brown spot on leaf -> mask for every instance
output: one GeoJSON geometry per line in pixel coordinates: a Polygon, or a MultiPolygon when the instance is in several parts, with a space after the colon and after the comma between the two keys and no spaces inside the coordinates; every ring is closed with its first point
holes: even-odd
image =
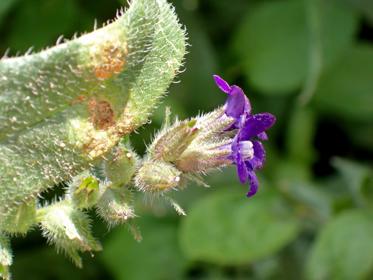
{"type": "Polygon", "coordinates": [[[115,123],[114,118],[114,112],[109,102],[102,100],[97,100],[93,97],[88,103],[88,108],[90,116],[91,121],[96,129],[101,129],[105,130],[111,126],[115,123]]]}
{"type": "Polygon", "coordinates": [[[125,57],[127,53],[126,47],[116,47],[111,45],[105,47],[98,53],[96,53],[96,59],[93,60],[96,61],[94,71],[96,77],[100,79],[107,79],[112,77],[113,75],[118,74],[122,71],[126,63],[125,57]]]}
{"type": "Polygon", "coordinates": [[[82,95],[77,96],[75,99],[74,99],[71,101],[71,105],[73,105],[81,103],[85,101],[86,100],[86,96],[82,95]]]}

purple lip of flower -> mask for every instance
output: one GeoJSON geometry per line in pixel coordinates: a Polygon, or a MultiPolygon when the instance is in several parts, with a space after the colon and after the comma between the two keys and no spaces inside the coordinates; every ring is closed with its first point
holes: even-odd
{"type": "Polygon", "coordinates": [[[242,90],[237,85],[230,86],[227,82],[217,75],[214,75],[214,79],[218,87],[224,92],[228,94],[228,98],[226,102],[225,109],[226,115],[233,117],[236,121],[233,128],[237,128],[238,130],[231,146],[232,153],[228,158],[236,164],[238,176],[241,183],[250,183],[250,189],[246,196],[250,197],[252,196],[257,192],[259,183],[255,173],[255,171],[263,167],[265,159],[265,151],[263,145],[259,140],[268,140],[268,135],[264,132],[275,124],[276,119],[272,114],[268,113],[251,114],[251,106],[249,101],[242,90]]]}
{"type": "Polygon", "coordinates": [[[228,94],[228,97],[225,106],[225,111],[226,115],[231,117],[235,119],[236,121],[233,128],[238,128],[238,123],[240,122],[242,115],[250,114],[251,110],[251,106],[249,100],[245,95],[242,89],[235,85],[231,86],[224,80],[218,75],[213,75],[216,84],[219,88],[219,89],[228,94]]]}

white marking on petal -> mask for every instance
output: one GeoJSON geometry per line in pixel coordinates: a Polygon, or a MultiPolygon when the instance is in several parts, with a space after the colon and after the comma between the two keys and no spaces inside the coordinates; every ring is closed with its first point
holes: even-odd
{"type": "Polygon", "coordinates": [[[252,159],[254,157],[254,153],[253,144],[251,141],[241,141],[239,144],[239,151],[242,156],[244,159],[245,160],[252,159]]]}

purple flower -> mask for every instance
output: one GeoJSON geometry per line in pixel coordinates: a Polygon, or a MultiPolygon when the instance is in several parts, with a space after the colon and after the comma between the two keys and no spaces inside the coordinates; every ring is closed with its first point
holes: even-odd
{"type": "Polygon", "coordinates": [[[251,114],[251,105],[241,88],[235,85],[231,86],[219,76],[215,75],[213,76],[217,85],[222,91],[228,94],[228,97],[225,106],[225,111],[226,115],[233,117],[236,121],[233,128],[238,130],[231,145],[231,153],[229,157],[237,167],[237,171],[240,182],[244,184],[249,182],[250,188],[246,196],[251,197],[258,191],[258,180],[256,176],[255,171],[263,167],[265,159],[265,151],[263,145],[259,140],[267,140],[268,138],[265,132],[268,129],[275,123],[276,119],[272,114],[268,113],[251,114]]]}

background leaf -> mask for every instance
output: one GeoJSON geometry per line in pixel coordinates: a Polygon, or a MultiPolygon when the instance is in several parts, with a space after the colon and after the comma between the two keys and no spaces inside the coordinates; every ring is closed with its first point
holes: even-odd
{"type": "Polygon", "coordinates": [[[3,22],[5,16],[6,16],[8,12],[14,5],[18,0],[3,0],[1,1],[0,2],[0,27],[3,22]]]}
{"type": "Polygon", "coordinates": [[[373,81],[371,73],[373,73],[373,46],[364,44],[359,44],[349,50],[341,60],[330,68],[323,76],[320,81],[319,87],[316,93],[315,101],[322,109],[330,114],[334,113],[344,118],[352,118],[358,120],[373,119],[373,81]]]}
{"type": "Polygon", "coordinates": [[[373,174],[372,169],[360,163],[355,162],[348,160],[340,158],[335,158],[332,163],[340,173],[345,183],[356,202],[359,206],[363,206],[370,203],[366,199],[366,193],[364,196],[364,190],[367,190],[367,188],[363,188],[367,185],[368,179],[373,174]]]}
{"type": "Polygon", "coordinates": [[[367,19],[369,23],[373,26],[373,2],[370,0],[346,0],[344,1],[348,2],[361,12],[367,19]]]}
{"type": "Polygon", "coordinates": [[[113,274],[115,279],[119,280],[132,279],[130,280],[143,279],[180,279],[185,263],[177,244],[177,237],[176,233],[177,225],[172,220],[141,217],[139,223],[144,239],[140,242],[136,242],[131,234],[123,227],[113,232],[104,244],[105,249],[102,256],[103,261],[113,274]]]}
{"type": "Polygon", "coordinates": [[[368,279],[367,277],[373,270],[373,225],[371,213],[366,213],[359,210],[354,210],[343,213],[326,225],[320,233],[318,237],[311,253],[307,268],[307,274],[309,279],[337,279],[341,280],[346,279],[368,279]]]}
{"type": "Polygon", "coordinates": [[[288,125],[288,129],[286,141],[289,157],[294,160],[306,164],[310,164],[315,158],[315,153],[313,145],[313,141],[315,136],[316,119],[316,115],[311,108],[295,108],[288,125]]]}
{"type": "Polygon", "coordinates": [[[7,40],[8,46],[9,46],[18,51],[23,52],[32,46],[37,50],[54,43],[60,35],[71,36],[74,31],[73,27],[80,16],[79,17],[77,2],[73,0],[51,0],[47,1],[39,0],[35,0],[31,1],[22,1],[22,5],[19,6],[17,13],[12,19],[12,32],[7,40]]]}
{"type": "Polygon", "coordinates": [[[282,248],[296,237],[299,229],[296,221],[280,198],[274,195],[257,195],[254,200],[241,199],[245,196],[241,192],[238,194],[231,189],[211,195],[195,204],[188,215],[182,222],[180,233],[180,240],[182,249],[186,256],[193,260],[203,260],[220,264],[230,265],[237,264],[247,264],[273,254],[282,248]]]}
{"type": "MultiPolygon", "coordinates": [[[[304,1],[291,1],[265,2],[250,10],[236,36],[234,45],[237,53],[244,58],[243,63],[248,78],[251,84],[263,93],[274,94],[288,94],[295,90],[299,89],[304,82],[308,73],[309,49],[312,42],[307,20],[308,6],[304,1]]],[[[351,43],[357,26],[357,18],[355,12],[336,1],[328,1],[319,6],[320,29],[323,53],[326,60],[323,64],[327,65],[336,60],[351,43]]]]}

